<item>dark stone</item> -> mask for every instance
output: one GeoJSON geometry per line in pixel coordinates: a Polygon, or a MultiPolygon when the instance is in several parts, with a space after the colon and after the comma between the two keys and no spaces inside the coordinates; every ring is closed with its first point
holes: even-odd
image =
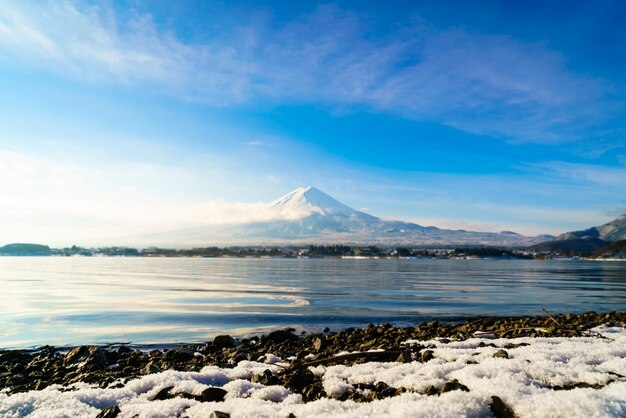
{"type": "Polygon", "coordinates": [[[265,337],[266,340],[278,343],[281,343],[287,341],[298,341],[299,337],[291,332],[286,330],[277,330],[279,331],[274,331],[269,334],[265,337]]]}
{"type": "Polygon", "coordinates": [[[132,352],[132,349],[127,346],[120,346],[117,350],[118,353],[120,354],[124,354],[132,352]]]}
{"type": "Polygon", "coordinates": [[[7,378],[6,382],[9,387],[21,385],[27,382],[29,380],[22,375],[18,374],[17,375],[9,376],[11,377],[7,378]]]}
{"type": "Polygon", "coordinates": [[[458,382],[455,378],[452,382],[447,382],[440,388],[439,392],[440,394],[452,391],[459,390],[467,392],[469,392],[469,388],[466,386],[458,382]]]}
{"type": "Polygon", "coordinates": [[[235,346],[235,340],[229,335],[219,335],[214,338],[213,342],[213,346],[219,348],[234,348],[235,346]]]}
{"type": "Polygon", "coordinates": [[[40,380],[38,381],[37,381],[33,389],[36,390],[41,390],[48,386],[48,383],[44,381],[40,380]]]}
{"type": "Polygon", "coordinates": [[[102,351],[97,346],[79,346],[72,349],[64,356],[64,365],[67,367],[74,367],[78,365],[96,368],[99,369],[106,367],[107,363],[106,359],[102,351]]]}
{"type": "Polygon", "coordinates": [[[375,394],[375,399],[383,399],[389,397],[395,396],[397,391],[397,389],[393,387],[388,386],[385,382],[379,381],[380,382],[376,382],[374,386],[373,391],[376,395],[375,394]]]}
{"type": "MultiPolygon", "coordinates": [[[[180,349],[175,349],[167,351],[165,355],[166,359],[177,362],[187,362],[194,359],[194,353],[188,349],[178,348],[180,349]]],[[[234,340],[233,343],[234,345],[234,340]]]]}
{"type": "Polygon", "coordinates": [[[95,418],[116,418],[121,411],[120,408],[116,405],[114,405],[110,407],[102,410],[101,411],[95,418]]]}
{"type": "Polygon", "coordinates": [[[201,401],[201,397],[200,396],[196,396],[192,394],[185,392],[181,392],[177,394],[176,397],[186,399],[191,399],[199,401],[201,401]]]}
{"type": "Polygon", "coordinates": [[[171,395],[170,392],[173,388],[173,386],[169,386],[162,389],[154,396],[152,400],[154,401],[159,400],[164,400],[173,398],[174,396],[171,395]]]}
{"type": "Polygon", "coordinates": [[[514,411],[507,405],[497,396],[491,396],[491,403],[488,405],[493,415],[497,418],[516,418],[514,411]]]}
{"type": "Polygon", "coordinates": [[[284,377],[284,383],[287,388],[294,390],[297,392],[302,393],[304,389],[315,381],[315,377],[312,372],[307,369],[302,368],[298,368],[292,373],[284,377]]]}
{"type": "Polygon", "coordinates": [[[375,383],[374,388],[375,390],[380,392],[381,391],[386,390],[389,386],[384,382],[380,381],[375,383]]]}
{"type": "Polygon", "coordinates": [[[316,338],[313,344],[314,349],[318,352],[325,350],[330,345],[328,340],[324,338],[316,338]]]}
{"type": "Polygon", "coordinates": [[[220,411],[213,411],[209,416],[209,418],[230,418],[230,414],[220,411]]]}
{"type": "Polygon", "coordinates": [[[353,385],[354,388],[362,390],[374,390],[375,388],[376,387],[372,384],[364,383],[358,383],[353,385]]]}
{"type": "Polygon", "coordinates": [[[315,382],[314,384],[310,385],[304,394],[304,400],[308,402],[316,400],[326,395],[321,382],[315,382]]]}
{"type": "Polygon", "coordinates": [[[210,387],[202,391],[201,396],[201,402],[222,402],[227,394],[226,390],[216,387],[210,387]]]}
{"type": "Polygon", "coordinates": [[[397,362],[402,363],[408,363],[412,362],[412,358],[411,353],[407,351],[402,351],[396,360],[397,362]]]}
{"type": "Polygon", "coordinates": [[[160,373],[160,368],[153,363],[154,362],[149,362],[143,369],[143,373],[146,374],[160,373]]]}
{"type": "Polygon", "coordinates": [[[351,391],[347,390],[349,391],[345,391],[340,394],[333,396],[332,398],[343,402],[344,401],[348,400],[351,396],[352,395],[351,391]]]}
{"type": "Polygon", "coordinates": [[[493,354],[493,358],[503,358],[508,359],[509,357],[508,352],[502,349],[500,349],[493,354]]]}
{"type": "Polygon", "coordinates": [[[423,350],[421,354],[421,362],[424,363],[425,363],[435,358],[434,353],[432,350],[423,350]]]}
{"type": "Polygon", "coordinates": [[[255,383],[259,383],[265,385],[278,385],[281,383],[279,378],[275,375],[269,370],[265,370],[262,374],[254,374],[251,379],[251,382],[255,383]]]}
{"type": "Polygon", "coordinates": [[[529,346],[531,344],[523,342],[521,343],[511,343],[507,344],[504,348],[508,349],[512,349],[525,346],[529,346]]]}
{"type": "Polygon", "coordinates": [[[397,388],[394,395],[392,396],[398,396],[409,391],[407,388],[403,387],[398,387],[400,388],[397,388]]]}

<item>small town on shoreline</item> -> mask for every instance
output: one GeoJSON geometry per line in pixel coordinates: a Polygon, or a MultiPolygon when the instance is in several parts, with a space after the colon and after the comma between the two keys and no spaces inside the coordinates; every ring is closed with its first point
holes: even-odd
{"type": "Polygon", "coordinates": [[[60,248],[52,248],[46,245],[15,243],[0,247],[0,256],[46,256],[69,257],[176,257],[225,258],[329,258],[352,259],[418,259],[422,258],[437,259],[552,259],[556,258],[602,260],[619,260],[626,259],[623,251],[626,241],[620,241],[593,251],[578,248],[560,249],[549,249],[538,246],[523,248],[505,248],[486,246],[460,247],[424,247],[356,245],[262,246],[242,246],[220,247],[215,246],[189,249],[160,248],[156,247],[138,248],[123,246],[95,247],[85,247],[75,246],[60,248]]]}

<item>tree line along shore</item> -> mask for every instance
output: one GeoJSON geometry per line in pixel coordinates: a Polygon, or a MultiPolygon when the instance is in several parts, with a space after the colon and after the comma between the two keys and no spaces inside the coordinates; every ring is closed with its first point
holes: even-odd
{"type": "Polygon", "coordinates": [[[98,247],[83,247],[77,246],[54,248],[40,244],[14,243],[0,247],[0,256],[81,256],[134,257],[260,257],[309,258],[431,258],[452,259],[483,258],[525,259],[542,259],[559,257],[602,258],[626,259],[626,241],[619,241],[602,248],[565,248],[559,249],[538,247],[522,248],[473,247],[429,248],[400,246],[396,247],[349,245],[268,246],[242,246],[220,247],[215,246],[185,249],[149,247],[145,248],[137,248],[122,246],[98,247]]]}

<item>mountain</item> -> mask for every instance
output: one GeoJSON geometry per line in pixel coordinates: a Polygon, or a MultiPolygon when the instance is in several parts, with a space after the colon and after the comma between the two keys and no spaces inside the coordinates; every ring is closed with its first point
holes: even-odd
{"type": "Polygon", "coordinates": [[[590,228],[585,230],[569,232],[563,234],[557,237],[555,240],[560,241],[576,239],[595,238],[610,242],[622,240],[626,239],[626,214],[620,216],[613,220],[603,225],[590,228]]]}
{"type": "Polygon", "coordinates": [[[504,231],[500,233],[440,229],[433,226],[422,226],[414,223],[385,220],[351,208],[339,202],[319,189],[312,187],[299,188],[265,206],[268,215],[264,221],[232,224],[203,226],[165,233],[155,234],[142,237],[141,241],[150,245],[166,246],[250,245],[327,244],[337,243],[352,244],[408,245],[468,246],[527,246],[554,238],[550,236],[526,237],[510,231],[504,231]]]}
{"type": "MultiPolygon", "coordinates": [[[[587,229],[578,231],[567,232],[558,236],[553,240],[540,243],[529,248],[529,250],[540,252],[550,252],[565,255],[591,256],[593,254],[602,254],[603,249],[613,242],[626,239],[626,215],[622,215],[611,221],[605,224],[587,229]]],[[[610,254],[612,247],[607,254],[610,254]]]]}

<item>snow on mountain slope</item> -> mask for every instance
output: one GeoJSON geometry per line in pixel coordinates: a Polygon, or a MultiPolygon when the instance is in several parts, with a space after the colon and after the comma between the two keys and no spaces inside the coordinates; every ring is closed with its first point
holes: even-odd
{"type": "Polygon", "coordinates": [[[554,240],[558,241],[576,239],[597,238],[606,241],[617,241],[626,239],[626,214],[620,216],[613,220],[605,224],[580,231],[567,232],[559,236],[554,240]]]}
{"type": "Polygon", "coordinates": [[[301,187],[270,203],[264,209],[264,219],[259,221],[204,226],[166,233],[154,234],[145,237],[151,245],[190,246],[223,245],[272,245],[324,243],[410,245],[477,245],[524,246],[546,241],[546,237],[527,237],[508,231],[498,233],[440,229],[432,226],[425,227],[417,224],[399,221],[388,221],[353,209],[341,203],[315,187],[301,187]]]}
{"type": "Polygon", "coordinates": [[[309,186],[299,188],[276,200],[270,204],[270,210],[283,215],[288,219],[297,219],[314,214],[318,214],[328,216],[363,217],[375,218],[362,212],[357,211],[339,202],[330,196],[316,188],[309,186]]]}

